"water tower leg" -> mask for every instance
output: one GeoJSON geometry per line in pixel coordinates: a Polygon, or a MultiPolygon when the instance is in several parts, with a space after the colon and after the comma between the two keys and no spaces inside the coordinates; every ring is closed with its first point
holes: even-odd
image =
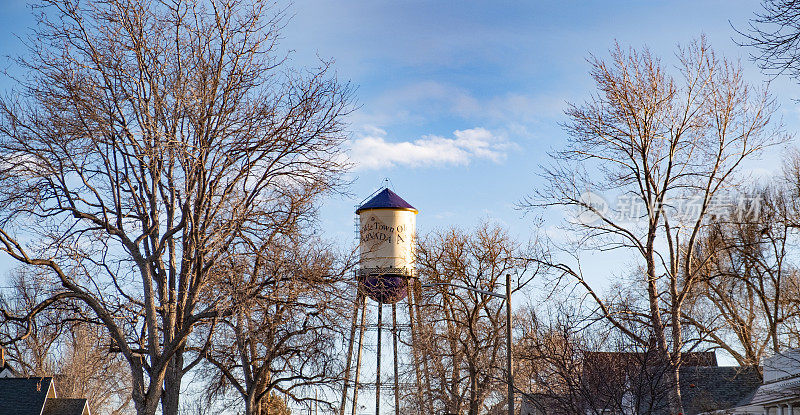
{"type": "Polygon", "coordinates": [[[377,353],[376,385],[376,415],[380,415],[380,399],[381,365],[381,349],[382,327],[382,303],[378,302],[377,323],[377,348],[376,355],[377,353]]]}
{"type": "Polygon", "coordinates": [[[356,370],[354,382],[354,388],[352,410],[352,415],[356,415],[357,411],[357,404],[359,385],[361,363],[363,347],[363,339],[365,327],[366,301],[362,296],[361,309],[361,321],[359,329],[359,335],[357,348],[357,353],[356,370]]]}
{"type": "Polygon", "coordinates": [[[364,298],[359,289],[355,300],[350,334],[346,362],[342,395],[341,406],[339,411],[339,415],[344,415],[346,408],[347,394],[349,386],[349,380],[351,368],[353,350],[355,339],[356,329],[358,325],[358,315],[364,301],[364,298]]]}
{"type": "Polygon", "coordinates": [[[400,413],[399,376],[398,353],[398,338],[397,317],[396,304],[392,303],[392,330],[393,338],[394,370],[394,387],[395,409],[395,415],[399,415],[400,413]]]}

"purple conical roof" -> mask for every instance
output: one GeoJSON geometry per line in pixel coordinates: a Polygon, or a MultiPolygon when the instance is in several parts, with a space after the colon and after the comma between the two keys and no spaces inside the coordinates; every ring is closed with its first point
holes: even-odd
{"type": "Polygon", "coordinates": [[[417,209],[412,206],[395,193],[386,188],[380,192],[368,201],[360,206],[356,211],[356,214],[364,210],[373,209],[403,209],[417,211],[417,209]]]}

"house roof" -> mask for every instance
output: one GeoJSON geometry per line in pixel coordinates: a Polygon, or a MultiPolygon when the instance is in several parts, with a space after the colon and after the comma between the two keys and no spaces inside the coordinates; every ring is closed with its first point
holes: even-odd
{"type": "Polygon", "coordinates": [[[696,414],[714,410],[733,408],[741,404],[742,400],[752,396],[761,384],[761,377],[755,367],[688,367],[680,370],[681,383],[681,392],[684,404],[684,408],[687,414],[696,414]]]}
{"type": "Polygon", "coordinates": [[[46,401],[41,415],[89,415],[89,412],[87,404],[87,399],[55,398],[48,398],[46,401]]]}
{"type": "Polygon", "coordinates": [[[800,379],[795,378],[778,382],[761,385],[756,392],[752,395],[751,399],[742,402],[742,404],[766,404],[783,400],[789,398],[796,397],[800,388],[800,379]]]}
{"type": "Polygon", "coordinates": [[[41,415],[49,391],[52,386],[52,378],[48,377],[32,377],[30,378],[0,378],[0,414],[7,415],[41,415]]]}
{"type": "Polygon", "coordinates": [[[385,188],[380,192],[365,203],[360,206],[356,211],[356,215],[362,211],[373,209],[387,209],[410,210],[417,213],[417,209],[412,206],[395,193],[387,188],[385,188]]]}
{"type": "MultiPolygon", "coordinates": [[[[680,372],[681,394],[686,414],[696,414],[714,410],[733,408],[740,405],[744,398],[752,397],[763,381],[756,367],[718,367],[714,352],[692,352],[681,355],[682,365],[680,372]]],[[[653,393],[662,388],[651,388],[668,381],[668,370],[655,364],[653,357],[646,353],[626,352],[589,352],[584,357],[583,379],[588,381],[588,388],[598,388],[598,392],[608,394],[608,389],[626,389],[631,376],[641,376],[644,370],[647,375],[640,380],[655,382],[651,385],[644,384],[641,392],[646,394],[641,402],[645,406],[649,406],[652,413],[660,415],[669,413],[666,393],[653,393]],[[653,392],[651,397],[648,391],[653,392]]],[[[603,404],[614,396],[609,396],[604,400],[601,395],[594,404],[603,404]]]]}
{"type": "MultiPolygon", "coordinates": [[[[619,367],[624,365],[639,364],[650,365],[656,362],[653,358],[653,353],[633,352],[586,352],[584,356],[584,365],[591,367],[604,367],[610,365],[614,367],[619,367]]],[[[710,352],[686,352],[681,354],[681,367],[701,367],[717,366],[717,361],[714,351],[710,352]]]]}
{"type": "MultiPolygon", "coordinates": [[[[557,414],[574,414],[570,407],[583,405],[598,411],[604,408],[613,409],[624,403],[627,393],[642,395],[632,395],[627,398],[639,405],[639,413],[648,413],[654,415],[666,415],[670,414],[666,389],[666,374],[653,373],[656,377],[653,384],[643,384],[641,389],[629,382],[643,379],[647,381],[652,379],[645,377],[632,379],[626,378],[625,385],[615,384],[619,378],[612,373],[607,373],[607,383],[590,383],[587,390],[580,392],[588,395],[550,395],[546,393],[532,393],[524,395],[526,405],[557,414]],[[615,389],[619,389],[618,395],[612,396],[615,389]],[[586,400],[583,402],[574,402],[576,398],[586,400]]],[[[680,373],[681,391],[685,414],[692,415],[711,412],[741,406],[743,401],[749,401],[760,385],[761,378],[756,368],[748,367],[695,366],[681,368],[680,373]]],[[[655,367],[649,367],[651,372],[655,367]]],[[[622,358],[618,356],[611,359],[622,358]]]]}

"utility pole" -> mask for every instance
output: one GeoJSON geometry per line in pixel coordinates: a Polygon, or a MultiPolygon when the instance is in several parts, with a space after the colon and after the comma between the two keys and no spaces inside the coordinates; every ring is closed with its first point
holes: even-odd
{"type": "Polygon", "coordinates": [[[507,361],[508,405],[508,415],[514,415],[514,401],[513,370],[513,365],[512,358],[513,353],[512,334],[512,322],[511,299],[511,293],[510,274],[506,274],[506,293],[505,297],[506,303],[506,323],[507,361]]]}

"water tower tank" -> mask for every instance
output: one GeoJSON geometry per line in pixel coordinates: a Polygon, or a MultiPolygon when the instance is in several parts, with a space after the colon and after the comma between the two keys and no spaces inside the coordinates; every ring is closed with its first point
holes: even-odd
{"type": "Polygon", "coordinates": [[[359,279],[361,287],[370,298],[381,303],[394,303],[404,298],[407,292],[407,279],[413,275],[413,250],[415,234],[415,216],[419,211],[389,189],[385,188],[370,200],[360,206],[355,212],[359,216],[360,260],[359,279]]]}

